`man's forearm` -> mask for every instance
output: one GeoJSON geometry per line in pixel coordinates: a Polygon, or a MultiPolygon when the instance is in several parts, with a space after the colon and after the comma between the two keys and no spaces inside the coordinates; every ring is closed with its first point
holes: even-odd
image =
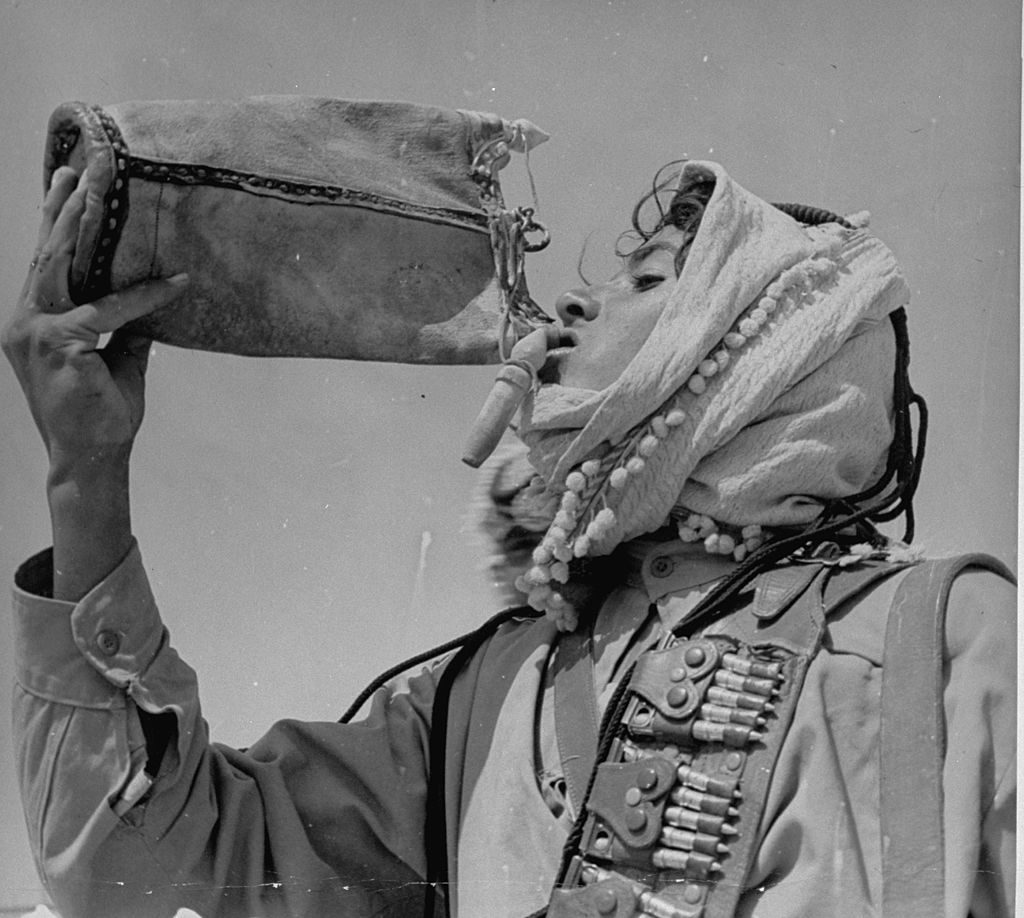
{"type": "Polygon", "coordinates": [[[94,455],[89,458],[66,462],[56,459],[52,463],[47,485],[53,535],[53,597],[76,602],[113,570],[127,554],[132,542],[129,491],[129,448],[121,447],[112,455],[94,455]]]}

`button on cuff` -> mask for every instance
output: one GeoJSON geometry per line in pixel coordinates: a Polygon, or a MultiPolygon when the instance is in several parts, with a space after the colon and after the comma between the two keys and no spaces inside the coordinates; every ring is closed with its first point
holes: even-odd
{"type": "Polygon", "coordinates": [[[80,651],[108,682],[124,689],[138,680],[151,664],[162,642],[164,631],[148,582],[137,545],[133,546],[120,565],[77,604],[71,616],[71,623],[74,639],[80,651]]]}

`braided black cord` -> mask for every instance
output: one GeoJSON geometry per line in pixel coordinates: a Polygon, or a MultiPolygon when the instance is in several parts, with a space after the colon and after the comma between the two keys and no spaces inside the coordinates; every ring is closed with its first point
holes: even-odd
{"type": "MultiPolygon", "coordinates": [[[[627,691],[636,664],[634,663],[618,682],[602,718],[598,734],[599,738],[595,761],[599,764],[608,758],[611,746],[619,731],[619,724],[628,700],[627,691]]],[[[563,847],[562,858],[557,875],[556,888],[563,883],[572,860],[576,854],[584,831],[588,815],[588,802],[596,779],[597,771],[596,766],[591,771],[580,809],[576,819],[563,847]]]]}
{"type": "MultiPolygon", "coordinates": [[[[463,645],[481,629],[475,629],[427,650],[416,654],[391,667],[379,675],[363,689],[338,720],[338,723],[348,723],[374,693],[395,677],[417,665],[421,664],[463,645]]],[[[485,623],[485,627],[502,615],[520,614],[524,617],[532,617],[537,614],[531,610],[521,607],[510,607],[485,623]]]]}
{"type": "Polygon", "coordinates": [[[927,406],[923,398],[915,393],[910,400],[918,408],[918,446],[916,451],[908,462],[909,471],[897,506],[886,511],[873,518],[878,522],[884,522],[897,518],[901,513],[905,514],[906,522],[904,542],[912,541],[914,530],[914,513],[911,501],[919,483],[927,436],[928,416],[927,406]]]}
{"type": "Polygon", "coordinates": [[[854,229],[854,226],[841,216],[829,210],[796,203],[773,203],[771,205],[801,223],[814,226],[835,222],[848,229],[854,229]]]}
{"type": "Polygon", "coordinates": [[[901,306],[891,313],[889,318],[896,336],[896,365],[893,375],[893,443],[890,449],[885,472],[876,484],[848,499],[852,502],[859,502],[875,497],[883,492],[898,472],[906,472],[907,446],[910,440],[910,405],[915,396],[911,388],[908,373],[910,362],[910,348],[906,330],[906,310],[901,306]]]}
{"type": "Polygon", "coordinates": [[[902,471],[906,474],[906,445],[911,437],[910,414],[910,394],[908,372],[909,362],[909,346],[906,328],[906,311],[901,307],[890,315],[897,343],[897,354],[894,372],[893,391],[894,434],[892,443],[888,452],[886,469],[881,478],[871,487],[847,499],[848,503],[861,502],[871,499],[883,492],[895,476],[902,471]]]}
{"type": "Polygon", "coordinates": [[[920,478],[927,436],[927,407],[923,398],[913,391],[909,381],[909,342],[905,310],[901,308],[890,314],[897,343],[897,356],[894,383],[894,435],[887,459],[886,470],[879,482],[862,492],[826,506],[819,520],[808,529],[795,535],[769,542],[754,551],[716,585],[686,620],[686,629],[692,633],[710,623],[731,600],[761,572],[801,549],[820,544],[839,535],[850,527],[867,528],[867,541],[876,542],[882,540],[871,523],[889,521],[904,513],[906,518],[905,541],[913,539],[914,519],[912,500],[920,478]],[[918,443],[915,451],[910,413],[911,404],[918,408],[918,443]],[[873,503],[864,504],[884,491],[895,477],[896,485],[892,491],[873,503]]]}
{"type": "Polygon", "coordinates": [[[890,314],[897,342],[897,357],[894,381],[894,435],[888,458],[886,472],[874,486],[847,499],[848,504],[861,503],[881,493],[895,475],[898,485],[897,490],[889,497],[896,505],[881,509],[871,517],[873,522],[887,522],[905,514],[906,518],[904,541],[909,542],[913,538],[915,522],[912,501],[920,479],[927,439],[928,414],[926,401],[912,389],[909,379],[910,352],[905,309],[901,308],[890,314]],[[911,416],[911,406],[916,406],[918,414],[917,449],[914,449],[911,416]]]}
{"type": "Polygon", "coordinates": [[[799,549],[823,542],[854,525],[871,518],[888,505],[891,498],[885,498],[877,504],[864,508],[846,516],[841,516],[832,523],[817,526],[797,535],[767,543],[752,553],[717,584],[687,618],[683,624],[687,631],[694,632],[704,628],[714,620],[717,613],[760,573],[791,555],[799,549]]]}

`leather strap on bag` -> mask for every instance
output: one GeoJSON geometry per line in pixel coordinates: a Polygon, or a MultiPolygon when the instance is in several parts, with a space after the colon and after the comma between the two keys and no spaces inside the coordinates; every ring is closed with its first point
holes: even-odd
{"type": "Polygon", "coordinates": [[[967,569],[989,570],[1014,583],[1013,574],[991,555],[969,554],[922,563],[909,571],[900,582],[889,613],[883,661],[881,723],[880,804],[883,865],[882,915],[888,918],[933,918],[944,913],[943,765],[945,754],[945,726],[943,700],[943,673],[945,618],[949,591],[957,576],[967,569]]]}

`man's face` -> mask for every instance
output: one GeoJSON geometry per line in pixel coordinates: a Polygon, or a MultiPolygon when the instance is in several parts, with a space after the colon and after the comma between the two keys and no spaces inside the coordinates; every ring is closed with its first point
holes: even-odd
{"type": "Polygon", "coordinates": [[[683,232],[669,226],[652,237],[627,258],[624,267],[607,282],[573,289],[560,296],[555,305],[557,315],[566,328],[571,329],[577,342],[575,347],[552,354],[541,373],[541,380],[569,387],[600,390],[615,382],[649,337],[676,283],[675,259],[684,238],[683,232]]]}

